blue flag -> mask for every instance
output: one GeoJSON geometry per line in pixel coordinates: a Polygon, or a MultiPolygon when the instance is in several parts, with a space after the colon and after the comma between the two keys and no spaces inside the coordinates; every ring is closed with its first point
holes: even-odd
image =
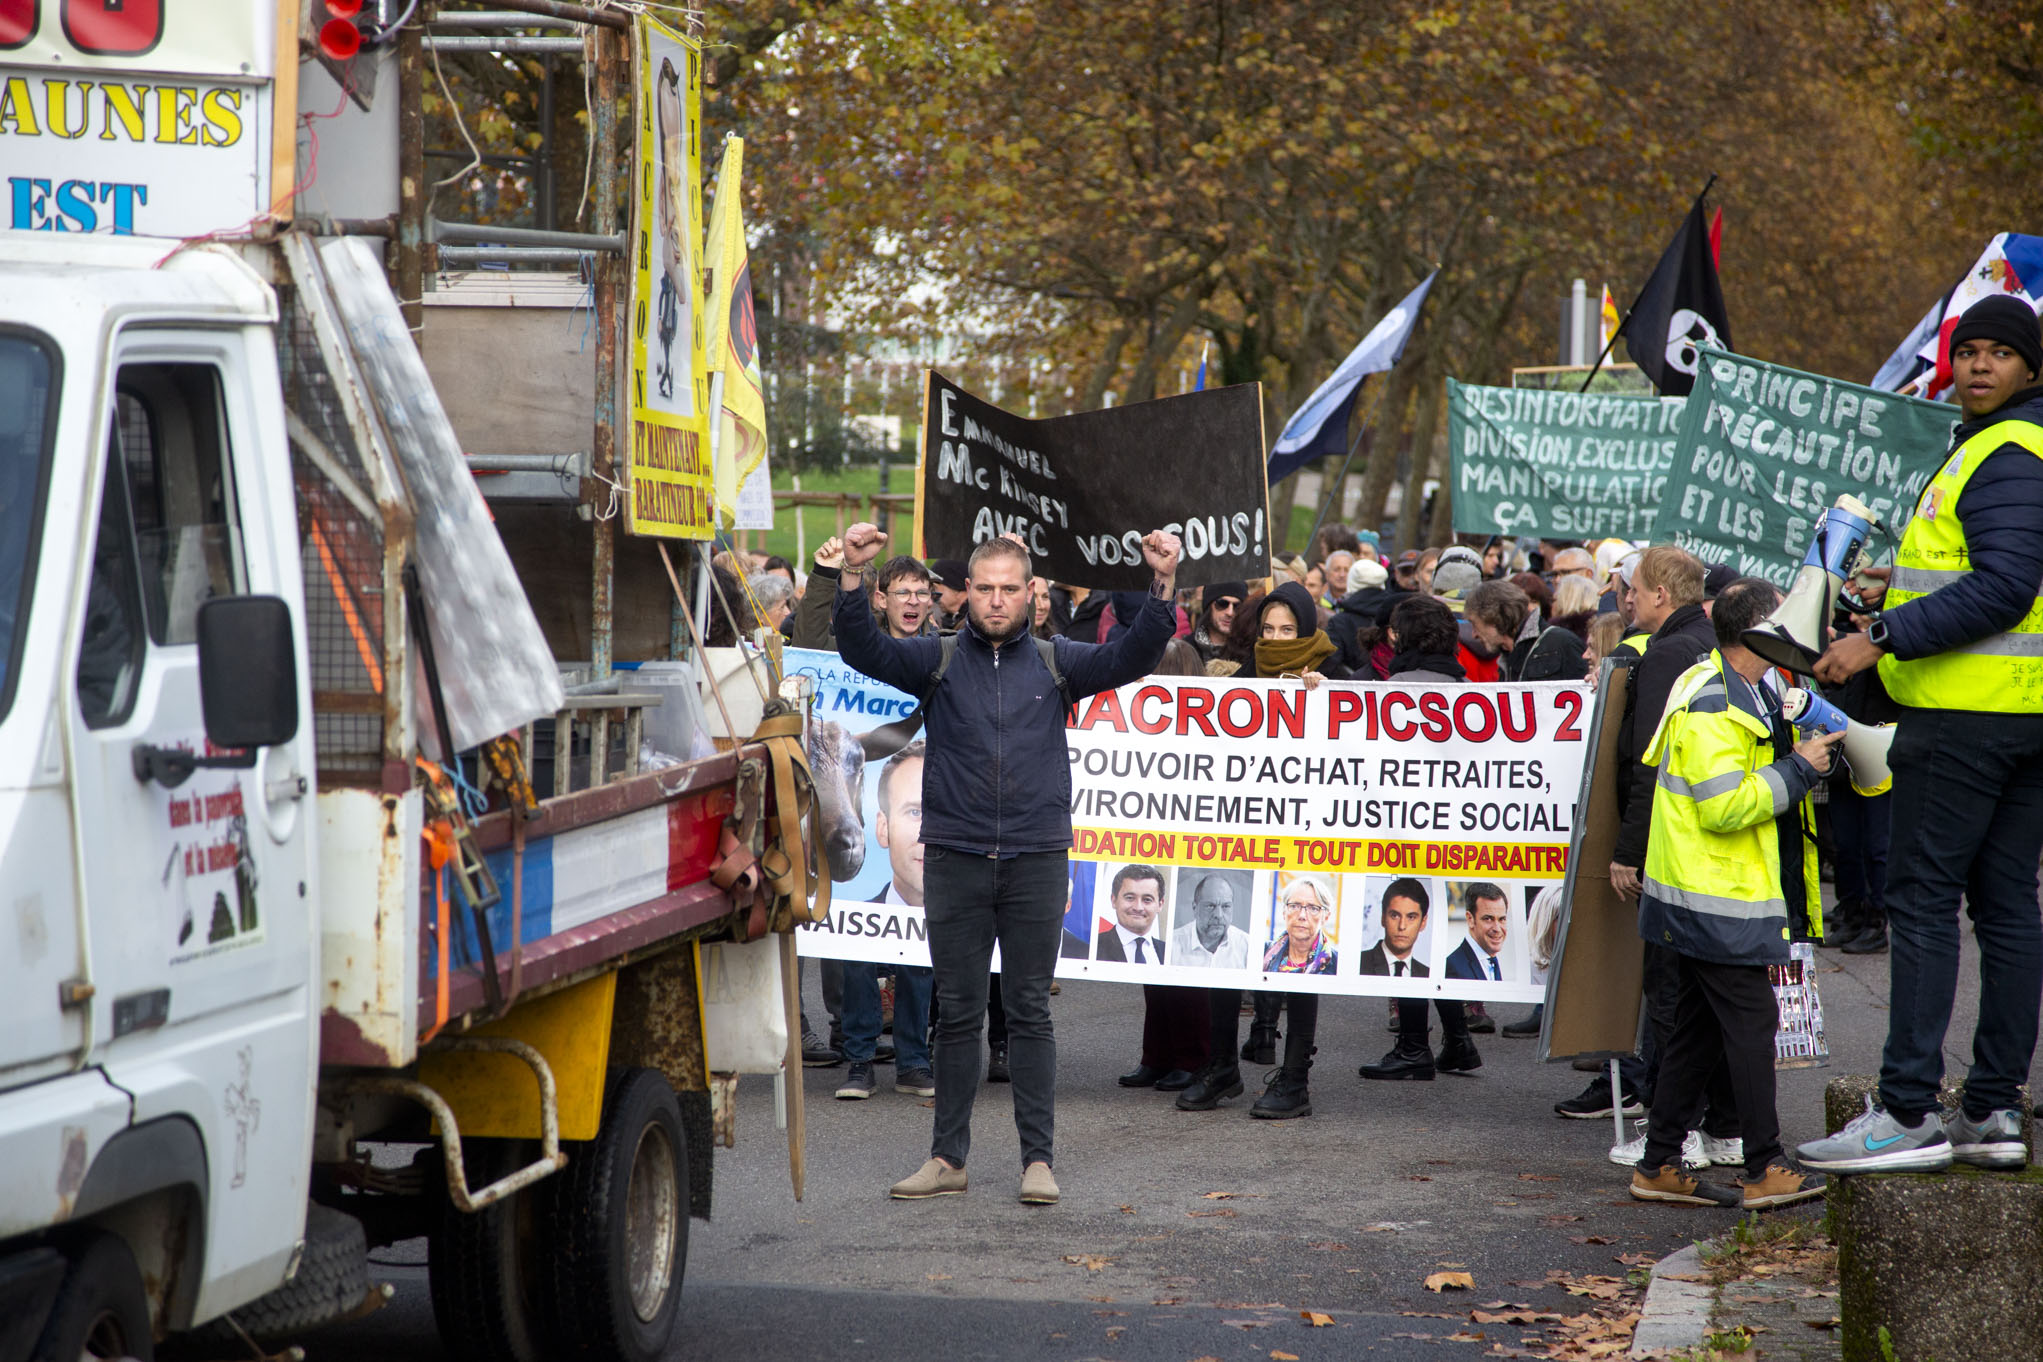
{"type": "Polygon", "coordinates": [[[1311,460],[1330,454],[1345,454],[1348,423],[1364,376],[1388,371],[1397,363],[1412,332],[1435,273],[1430,274],[1369,332],[1335,371],[1295,413],[1274,445],[1268,464],[1268,481],[1273,484],[1311,460]]]}
{"type": "Polygon", "coordinates": [[[1197,373],[1194,391],[1204,391],[1206,386],[1207,370],[1207,357],[1210,341],[1207,347],[1202,347],[1201,361],[1197,373]]]}

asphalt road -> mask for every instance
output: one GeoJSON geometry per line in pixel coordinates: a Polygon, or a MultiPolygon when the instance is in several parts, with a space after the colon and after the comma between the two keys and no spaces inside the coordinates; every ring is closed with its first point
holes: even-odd
{"type": "MultiPolygon", "coordinates": [[[[1619,1253],[1663,1254],[1729,1228],[1736,1213],[1641,1205],[1626,1197],[1627,1172],[1607,1162],[1611,1123],[1556,1119],[1550,1106],[1587,1080],[1564,1065],[1535,1065],[1534,1042],[1481,1036],[1482,1070],[1429,1083],[1363,1083],[1354,1068],[1389,1048],[1382,1002],[1336,998],[1323,1003],[1311,1118],[1283,1123],[1250,1120],[1245,1099],[1211,1114],[1179,1114],[1162,1094],[1119,1089],[1113,1078],[1135,1062],[1142,999],[1134,987],[1068,981],[1053,1005],[1059,1038],[1058,1207],[1022,1207],[1008,1089],[986,1084],[979,1093],[969,1194],[922,1203],[891,1203],[885,1189],[926,1157],[931,1115],[927,1101],[891,1092],[858,1104],[831,1099],[839,1070],[807,1070],[807,1191],[800,1204],[791,1195],[784,1135],[774,1129],[771,1079],[746,1078],[739,1093],[738,1148],[718,1152],[714,1219],[693,1224],[681,1357],[740,1359],[1120,1359],[1439,1358],[1444,1335],[1481,1330],[1482,1348],[1519,1341],[1515,1326],[1468,1323],[1469,1307],[1500,1300],[1573,1313],[1582,1304],[1542,1281],[1550,1269],[1623,1276],[1619,1253]],[[1441,1269],[1470,1272],[1473,1292],[1429,1293],[1423,1278],[1441,1269]],[[1331,1325],[1308,1325],[1301,1310],[1331,1316],[1331,1325]]],[[[1832,1066],[1781,1072],[1779,1102],[1787,1145],[1821,1134],[1821,1089],[1832,1075],[1875,1072],[1885,1028],[1887,959],[1818,952],[1832,1066]]],[[[398,1297],[379,1315],[307,1340],[310,1358],[403,1362],[440,1357],[414,1243],[385,1251],[398,1297]]],[[[1963,1071],[1976,1007],[1977,952],[1970,938],[1946,1063],[1963,1071]]]]}

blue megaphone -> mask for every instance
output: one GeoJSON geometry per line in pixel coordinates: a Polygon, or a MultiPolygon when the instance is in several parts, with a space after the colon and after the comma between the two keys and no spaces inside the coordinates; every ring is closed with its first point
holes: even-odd
{"type": "Polygon", "coordinates": [[[1784,717],[1802,733],[1844,733],[1841,753],[1849,769],[1852,788],[1865,797],[1881,794],[1891,788],[1892,777],[1887,758],[1896,731],[1893,725],[1866,725],[1850,719],[1838,707],[1809,691],[1797,688],[1786,691],[1781,700],[1784,717]]]}
{"type": "Polygon", "coordinates": [[[1742,644],[1771,663],[1801,674],[1811,674],[1823,648],[1824,628],[1836,603],[1861,613],[1871,608],[1844,588],[1867,563],[1865,547],[1878,524],[1871,510],[1856,498],[1845,493],[1818,518],[1810,547],[1785,599],[1765,621],[1741,635],[1742,644]]]}

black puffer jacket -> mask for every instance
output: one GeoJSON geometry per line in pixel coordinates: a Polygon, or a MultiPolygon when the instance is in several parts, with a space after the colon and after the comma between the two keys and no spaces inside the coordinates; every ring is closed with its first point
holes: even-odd
{"type": "Polygon", "coordinates": [[[1361,588],[1345,597],[1337,605],[1324,629],[1340,651],[1343,662],[1352,673],[1360,674],[1369,663],[1369,649],[1360,642],[1370,631],[1383,628],[1392,607],[1409,592],[1386,585],[1361,588]]]}

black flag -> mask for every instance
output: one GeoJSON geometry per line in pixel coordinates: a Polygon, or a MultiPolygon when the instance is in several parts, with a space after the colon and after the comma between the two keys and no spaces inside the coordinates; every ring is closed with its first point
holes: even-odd
{"type": "Polygon", "coordinates": [[[1711,253],[1702,199],[1698,197],[1634,304],[1621,329],[1631,356],[1663,396],[1686,396],[1692,388],[1698,362],[1698,347],[1704,345],[1727,352],[1734,349],[1716,267],[1711,253]]]}

